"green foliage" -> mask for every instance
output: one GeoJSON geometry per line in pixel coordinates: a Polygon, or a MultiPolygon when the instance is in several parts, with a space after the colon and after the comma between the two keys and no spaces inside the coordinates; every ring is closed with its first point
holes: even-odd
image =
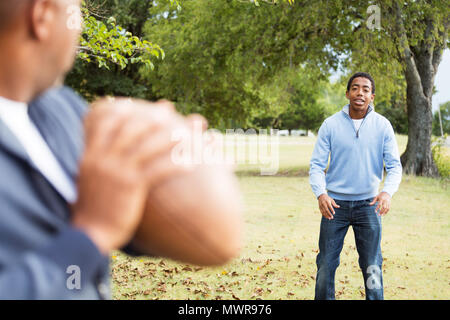
{"type": "Polygon", "coordinates": [[[264,128],[271,127],[279,129],[301,129],[317,131],[320,126],[326,117],[330,116],[339,111],[348,101],[345,97],[345,86],[338,82],[332,83],[327,80],[320,79],[320,75],[314,74],[313,70],[302,70],[301,68],[297,70],[287,70],[282,72],[280,77],[275,77],[272,84],[260,91],[268,96],[263,98],[268,101],[273,100],[273,107],[270,112],[263,112],[252,120],[255,126],[264,128]]]}
{"type": "MultiPolygon", "coordinates": [[[[116,23],[116,18],[110,17],[99,20],[89,11],[89,7],[85,4],[82,9],[84,20],[84,27],[80,42],[78,57],[88,63],[95,62],[99,68],[104,68],[109,69],[111,64],[118,65],[122,70],[129,64],[142,64],[151,69],[154,67],[150,57],[164,58],[164,53],[159,46],[148,41],[142,40],[116,23]]],[[[91,1],[89,5],[93,5],[96,1],[91,1]]]]}
{"type": "MultiPolygon", "coordinates": [[[[277,4],[281,1],[275,0],[250,0],[252,3],[253,1],[256,6],[260,6],[260,3],[275,4],[277,4]]],[[[286,2],[292,5],[293,4],[295,0],[283,0],[280,2],[286,2]]]]}
{"type": "Polygon", "coordinates": [[[397,99],[395,94],[391,96],[391,101],[382,100],[384,101],[375,105],[375,110],[379,113],[386,117],[391,123],[393,127],[395,132],[401,134],[408,134],[408,119],[406,107],[406,104],[402,98],[397,99]]]}
{"type": "Polygon", "coordinates": [[[157,42],[165,49],[167,56],[165,62],[156,64],[155,73],[145,73],[144,77],[148,82],[154,96],[160,98],[164,97],[176,102],[179,110],[183,113],[199,112],[206,116],[212,126],[225,128],[233,126],[246,127],[255,109],[268,107],[261,100],[252,80],[256,73],[251,74],[251,71],[256,71],[254,66],[257,62],[262,70],[261,56],[243,53],[252,45],[251,38],[245,37],[246,31],[241,14],[252,14],[252,7],[242,3],[199,0],[201,1],[183,1],[183,11],[171,10],[169,1],[160,1],[150,11],[151,17],[146,27],[146,34],[157,42]]]}
{"type": "Polygon", "coordinates": [[[434,160],[439,172],[440,177],[449,181],[450,178],[450,154],[446,154],[444,146],[448,136],[446,133],[443,137],[438,137],[433,139],[433,143],[432,152],[434,160]]]}
{"type": "Polygon", "coordinates": [[[396,3],[400,3],[409,42],[413,44],[422,42],[425,30],[423,19],[430,16],[436,19],[435,37],[443,27],[442,20],[449,7],[448,2],[384,1],[296,1],[186,0],[178,2],[171,0],[91,0],[89,8],[105,10],[98,15],[95,10],[85,11],[87,24],[83,37],[86,50],[79,53],[82,60],[78,61],[67,82],[89,99],[106,94],[134,96],[153,100],[163,98],[175,101],[178,109],[185,114],[195,112],[202,113],[216,128],[239,127],[295,126],[317,127],[318,120],[337,111],[346,103],[343,87],[350,74],[356,71],[366,71],[372,74],[377,85],[376,110],[388,118],[397,132],[407,133],[406,100],[406,82],[403,75],[404,67],[399,50],[399,38],[396,32],[396,16],[392,13],[396,3]],[[369,30],[366,25],[369,15],[367,7],[378,3],[382,12],[381,29],[369,30]],[[295,91],[295,74],[301,74],[303,69],[318,82],[306,82],[295,91]],[[326,81],[331,71],[340,70],[344,76],[338,84],[331,84],[326,81]],[[299,119],[306,120],[307,124],[301,123],[299,119]]]}
{"type": "Polygon", "coordinates": [[[345,95],[346,89],[346,83],[338,82],[329,82],[325,83],[321,83],[321,93],[319,98],[318,103],[324,106],[326,115],[329,116],[341,110],[344,105],[348,104],[348,101],[345,95]]]}
{"type": "Polygon", "coordinates": [[[161,48],[143,39],[143,28],[148,16],[148,10],[153,5],[153,1],[135,0],[89,0],[83,8],[86,22],[80,46],[88,48],[81,51],[73,69],[66,79],[66,83],[80,93],[86,100],[91,101],[98,96],[110,95],[129,96],[146,98],[148,93],[146,84],[141,81],[139,70],[141,66],[147,72],[151,72],[153,65],[152,60],[165,57],[161,48]],[[97,51],[96,57],[91,57],[93,51],[97,51]]]}
{"type": "MultiPolygon", "coordinates": [[[[439,106],[441,114],[442,126],[442,130],[444,134],[450,135],[450,101],[447,102],[439,106]]],[[[441,136],[441,130],[438,111],[436,111],[433,116],[433,127],[432,131],[433,135],[437,136],[441,136]]]]}
{"type": "MultiPolygon", "coordinates": [[[[309,1],[290,3],[279,1],[276,5],[250,6],[244,1],[183,1],[183,11],[170,10],[167,1],[158,1],[159,6],[154,7],[146,30],[149,37],[156,39],[166,51],[168,60],[157,64],[156,72],[145,76],[155,96],[166,97],[177,102],[183,112],[201,112],[214,124],[235,122],[244,125],[283,125],[277,119],[290,107],[291,94],[285,90],[289,69],[299,70],[305,66],[313,66],[313,70],[324,77],[328,76],[331,70],[341,69],[345,74],[345,79],[355,71],[366,71],[372,74],[377,84],[377,110],[391,120],[397,132],[407,132],[406,101],[406,82],[403,75],[404,67],[399,51],[399,38],[393,35],[396,27],[395,16],[390,12],[396,1],[379,4],[383,10],[382,28],[378,30],[369,30],[366,25],[369,15],[366,8],[373,3],[369,1],[358,1],[350,3],[343,1],[309,1]]],[[[438,10],[445,10],[446,6],[436,3],[418,8],[408,2],[403,12],[409,18],[417,20],[414,14],[423,8],[430,14],[442,15],[438,10]]],[[[414,41],[423,37],[423,22],[420,27],[408,23],[408,37],[414,41]]],[[[266,4],[272,4],[276,1],[261,1],[266,4]]]]}
{"type": "Polygon", "coordinates": [[[141,72],[151,88],[153,97],[164,97],[176,102],[179,110],[184,113],[199,112],[206,116],[213,126],[222,127],[237,126],[244,127],[261,124],[264,119],[276,119],[290,104],[292,94],[285,90],[288,86],[288,72],[300,72],[302,68],[307,68],[325,80],[331,67],[336,67],[338,59],[334,52],[323,50],[324,43],[316,32],[308,30],[308,35],[304,37],[305,19],[318,28],[316,20],[320,15],[319,11],[311,14],[307,10],[280,3],[276,6],[261,6],[256,8],[244,2],[234,1],[183,1],[183,11],[172,10],[168,1],[158,1],[158,5],[150,9],[151,16],[146,27],[146,36],[159,43],[166,53],[166,59],[156,64],[155,73],[141,72]]]}
{"type": "Polygon", "coordinates": [[[280,115],[280,128],[287,129],[294,129],[317,130],[325,119],[326,115],[326,109],[325,104],[319,102],[321,91],[317,89],[320,88],[326,84],[326,82],[318,80],[310,73],[306,72],[306,70],[299,70],[299,72],[293,80],[289,79],[287,92],[290,99],[290,103],[286,111],[280,115]]]}
{"type": "Polygon", "coordinates": [[[112,65],[110,69],[102,68],[98,68],[96,64],[90,63],[88,64],[78,58],[73,68],[66,78],[65,84],[73,88],[88,101],[92,101],[101,96],[110,95],[143,98],[147,98],[147,87],[139,81],[138,72],[135,66],[129,65],[126,69],[122,70],[118,66],[112,65]]]}

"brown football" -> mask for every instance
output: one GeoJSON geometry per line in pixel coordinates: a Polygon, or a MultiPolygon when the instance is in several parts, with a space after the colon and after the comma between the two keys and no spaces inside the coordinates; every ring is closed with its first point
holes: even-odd
{"type": "Polygon", "coordinates": [[[143,218],[135,236],[134,242],[140,250],[152,255],[169,257],[176,260],[199,265],[215,265],[224,264],[238,254],[241,246],[242,224],[242,201],[236,177],[233,172],[228,166],[221,164],[197,164],[192,171],[169,179],[160,185],[153,188],[148,197],[143,218]]]}

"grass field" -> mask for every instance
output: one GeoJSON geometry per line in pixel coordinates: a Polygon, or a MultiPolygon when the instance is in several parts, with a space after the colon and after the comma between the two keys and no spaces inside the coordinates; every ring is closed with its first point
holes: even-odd
{"type": "MultiPolygon", "coordinates": [[[[257,166],[240,165],[237,172],[245,201],[245,243],[240,257],[221,267],[201,268],[168,260],[142,257],[132,258],[116,251],[111,259],[111,274],[114,299],[314,299],[314,292],[320,218],[317,202],[310,189],[307,174],[309,162],[315,140],[311,138],[299,138],[283,137],[280,141],[280,167],[277,176],[259,176],[257,166]]],[[[393,200],[391,211],[383,220],[382,250],[383,254],[383,273],[386,299],[450,299],[450,193],[447,185],[439,180],[406,176],[393,200]]],[[[336,275],[336,299],[364,299],[364,286],[354,242],[353,231],[349,229],[341,256],[341,262],[336,275]]],[[[406,144],[406,137],[398,136],[399,150],[403,151],[406,144]]]]}

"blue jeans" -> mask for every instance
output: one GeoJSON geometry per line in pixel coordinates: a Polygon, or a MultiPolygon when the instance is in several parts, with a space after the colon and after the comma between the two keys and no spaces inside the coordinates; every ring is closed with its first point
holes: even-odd
{"type": "Polygon", "coordinates": [[[343,245],[345,236],[350,225],[353,227],[355,238],[356,246],[359,256],[359,263],[364,279],[366,298],[368,300],[383,300],[382,262],[381,247],[381,217],[374,212],[377,204],[370,206],[371,199],[358,201],[348,201],[334,200],[341,208],[335,208],[334,219],[330,220],[322,217],[320,229],[319,246],[319,252],[316,259],[317,269],[315,296],[315,300],[322,300],[335,299],[335,273],[340,261],[340,255],[343,245]]]}

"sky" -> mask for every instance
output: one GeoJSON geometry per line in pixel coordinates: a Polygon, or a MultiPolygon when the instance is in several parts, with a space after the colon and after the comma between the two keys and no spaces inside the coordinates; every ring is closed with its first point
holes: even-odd
{"type": "Polygon", "coordinates": [[[433,97],[433,110],[437,110],[439,105],[448,101],[450,101],[450,49],[446,49],[443,54],[443,55],[435,80],[435,85],[437,92],[433,97]]]}

